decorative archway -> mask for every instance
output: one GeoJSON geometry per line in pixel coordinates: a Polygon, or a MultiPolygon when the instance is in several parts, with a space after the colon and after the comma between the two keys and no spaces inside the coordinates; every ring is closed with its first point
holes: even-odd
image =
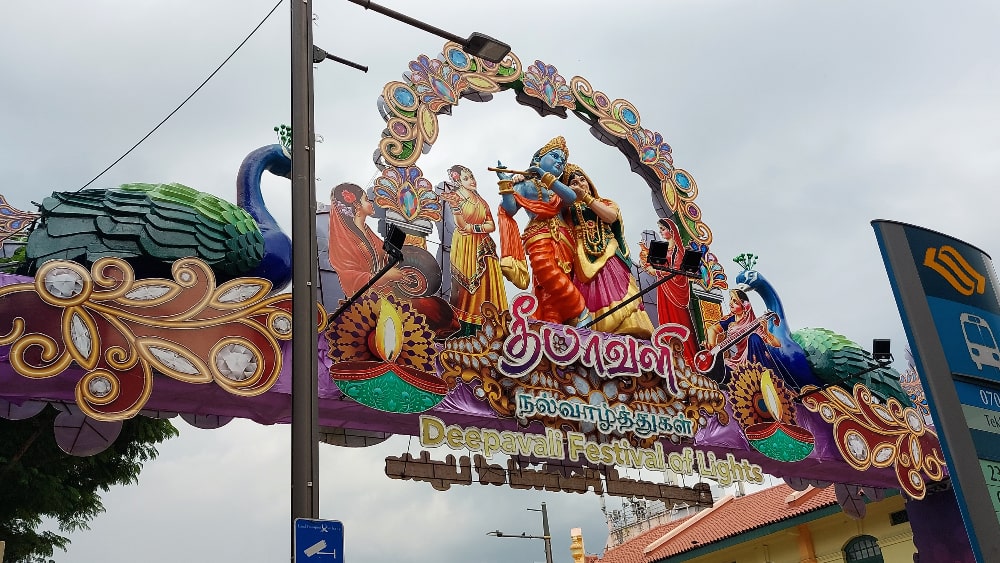
{"type": "Polygon", "coordinates": [[[430,233],[430,222],[441,219],[441,203],[416,164],[421,154],[430,152],[439,135],[438,116],[446,114],[463,99],[480,102],[489,102],[498,91],[515,90],[515,101],[533,108],[540,116],[556,115],[565,118],[569,111],[588,124],[595,137],[624,154],[632,170],[643,178],[651,189],[654,205],[660,217],[676,216],[685,244],[710,245],[712,234],[695,202],[698,192],[697,184],[689,172],[674,166],[672,149],[660,133],[643,127],[638,109],[626,99],[614,99],[593,87],[584,77],[576,76],[567,81],[554,66],[538,60],[526,68],[513,51],[499,65],[465,54],[457,43],[447,42],[437,59],[422,55],[409,62],[408,82],[394,81],[386,84],[378,101],[379,111],[387,123],[373,161],[383,171],[375,186],[376,203],[386,209],[389,221],[408,225],[413,232],[430,233]]]}

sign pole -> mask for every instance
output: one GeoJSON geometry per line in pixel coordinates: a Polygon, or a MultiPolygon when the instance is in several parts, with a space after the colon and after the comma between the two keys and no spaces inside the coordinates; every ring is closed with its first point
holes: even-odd
{"type": "Polygon", "coordinates": [[[970,429],[970,424],[978,424],[967,417],[958,389],[985,380],[984,392],[1000,383],[1000,349],[994,359],[983,340],[993,321],[1000,330],[1000,303],[996,291],[996,278],[989,256],[964,242],[920,227],[882,220],[872,222],[909,341],[913,349],[919,375],[949,469],[958,503],[974,555],[980,563],[1000,560],[1000,449],[989,446],[1000,439],[994,434],[970,429]],[[989,464],[997,466],[991,479],[989,464]],[[975,324],[974,335],[968,324],[975,324]]]}

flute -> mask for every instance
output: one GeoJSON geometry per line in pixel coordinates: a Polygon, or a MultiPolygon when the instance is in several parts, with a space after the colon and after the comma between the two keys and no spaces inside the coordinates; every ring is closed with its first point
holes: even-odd
{"type": "Polygon", "coordinates": [[[524,171],[516,170],[505,168],[492,167],[488,167],[486,170],[496,172],[504,172],[512,174],[519,174],[527,178],[538,176],[534,172],[528,171],[524,171]]]}

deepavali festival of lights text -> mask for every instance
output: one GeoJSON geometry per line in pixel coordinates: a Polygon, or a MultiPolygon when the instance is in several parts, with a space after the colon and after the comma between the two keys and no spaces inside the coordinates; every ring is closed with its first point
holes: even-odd
{"type": "Polygon", "coordinates": [[[509,325],[509,335],[502,345],[503,355],[497,365],[499,371],[509,377],[520,378],[529,374],[537,367],[543,356],[557,365],[578,364],[590,368],[601,378],[628,377],[639,377],[645,372],[653,372],[665,380],[666,389],[672,396],[680,396],[680,391],[674,369],[670,340],[687,341],[691,331],[682,325],[669,323],[659,326],[649,342],[626,336],[613,335],[562,325],[539,323],[538,333],[530,330],[529,323],[536,323],[530,316],[537,307],[537,298],[532,294],[522,293],[515,298],[510,309],[512,319],[509,325]]]}
{"type": "Polygon", "coordinates": [[[597,465],[612,465],[630,468],[664,471],[668,468],[676,473],[689,476],[697,473],[706,478],[714,479],[724,486],[740,481],[763,484],[763,472],[761,467],[744,459],[737,460],[731,453],[720,459],[712,452],[706,452],[687,447],[678,452],[665,453],[659,441],[652,448],[636,448],[623,439],[603,443],[587,440],[583,433],[547,428],[544,435],[452,425],[447,425],[440,419],[424,414],[420,418],[420,444],[424,447],[437,447],[444,444],[453,449],[480,452],[488,459],[497,454],[532,456],[557,460],[583,461],[597,465]]]}
{"type": "Polygon", "coordinates": [[[626,406],[620,404],[610,408],[607,404],[591,405],[578,400],[557,400],[544,393],[538,396],[519,392],[516,396],[516,417],[521,418],[536,416],[548,416],[563,419],[591,423],[603,434],[631,432],[643,438],[659,434],[692,437],[695,430],[693,421],[682,414],[675,416],[650,413],[643,411],[633,411],[626,406]]]}

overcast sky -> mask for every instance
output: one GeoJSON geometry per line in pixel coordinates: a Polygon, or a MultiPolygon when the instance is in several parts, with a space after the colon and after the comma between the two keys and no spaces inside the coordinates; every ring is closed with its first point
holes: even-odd
{"type": "MultiPolygon", "coordinates": [[[[997,186],[1000,182],[1000,55],[1000,5],[995,2],[727,1],[501,2],[491,3],[384,0],[384,4],[460,35],[477,30],[508,41],[525,66],[540,58],[566,77],[583,76],[598,90],[634,103],[646,128],[660,132],[674,149],[675,166],[689,170],[699,185],[698,203],[715,238],[711,247],[732,277],[739,271],[730,258],[748,250],[782,297],[791,329],[815,326],[833,329],[868,347],[872,338],[891,338],[897,359],[907,344],[869,221],[878,217],[909,222],[949,233],[991,252],[1000,251],[997,186]]],[[[51,0],[7,3],[0,13],[0,167],[6,174],[0,193],[24,210],[53,190],[77,190],[137,141],[193,90],[270,10],[274,0],[152,0],[133,2],[51,0]]],[[[114,489],[104,497],[107,512],[93,521],[91,530],[74,533],[69,551],[56,557],[59,562],[283,561],[289,554],[289,429],[237,421],[217,431],[197,430],[178,420],[181,436],[161,446],[161,457],[146,467],[137,486],[114,489]]],[[[439,493],[423,483],[394,481],[384,477],[384,456],[419,451],[416,439],[397,438],[367,450],[321,447],[321,517],[344,521],[350,563],[384,562],[544,561],[541,541],[487,538],[485,531],[541,534],[540,516],[523,509],[547,502],[556,561],[569,561],[569,528],[583,527],[587,552],[601,553],[607,535],[598,497],[470,486],[439,493]]],[[[235,200],[234,176],[244,154],[274,140],[273,125],[289,122],[289,10],[286,2],[218,75],[162,128],[92,187],[108,187],[128,182],[178,182],[235,200]]],[[[438,55],[444,41],[342,0],[316,1],[315,43],[334,54],[371,67],[367,75],[329,61],[316,67],[317,176],[320,199],[339,181],[365,183],[377,172],[370,160],[384,125],[375,105],[385,83],[398,79],[417,54],[438,55]]],[[[577,119],[540,118],[506,92],[485,104],[463,101],[440,120],[441,139],[417,164],[434,183],[456,162],[473,167],[482,191],[496,201],[488,165],[499,159],[515,168],[526,165],[532,152],[557,133],[570,140],[570,160],[585,166],[603,195],[621,202],[631,243],[655,222],[646,187],[617,151],[598,143],[577,119]]],[[[288,182],[271,182],[265,197],[285,225],[289,224],[288,182]]]]}

